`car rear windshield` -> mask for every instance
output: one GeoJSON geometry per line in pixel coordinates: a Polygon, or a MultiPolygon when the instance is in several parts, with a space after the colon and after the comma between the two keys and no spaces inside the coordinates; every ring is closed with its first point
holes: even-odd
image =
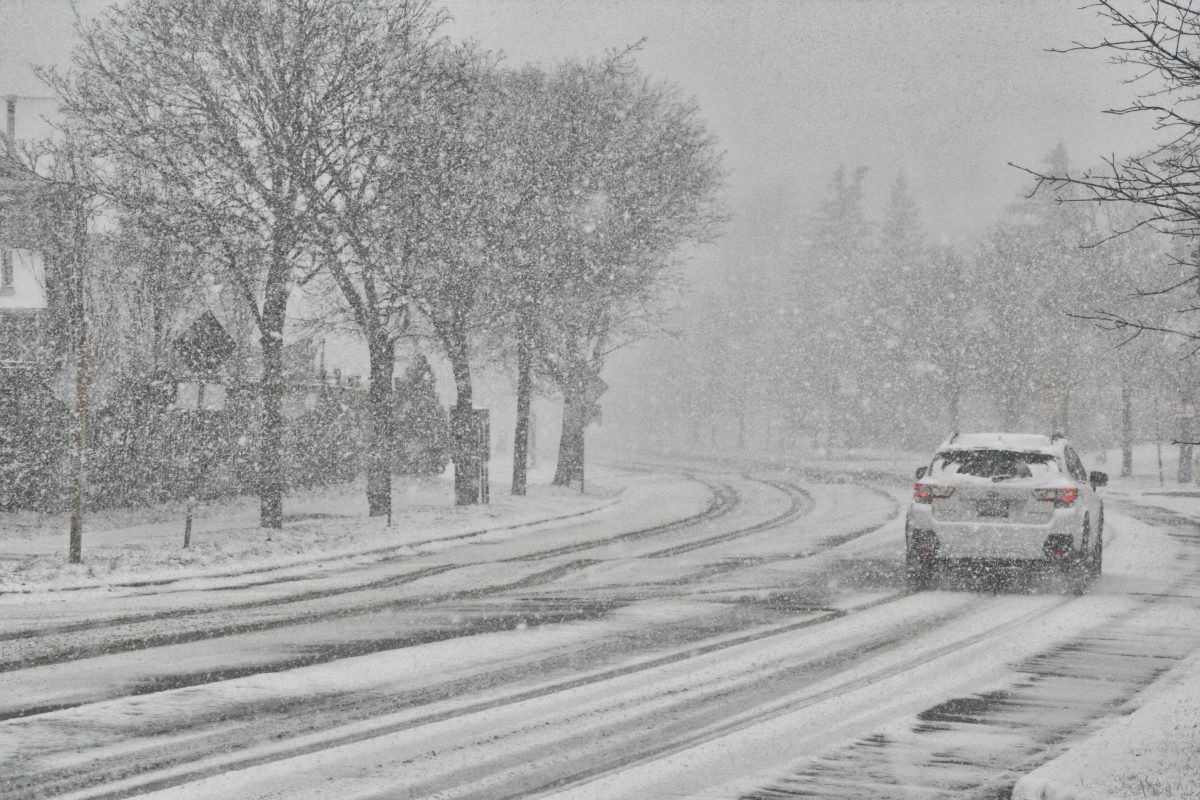
{"type": "Polygon", "coordinates": [[[1027,478],[1060,472],[1055,456],[1046,453],[997,450],[964,451],[939,452],[935,457],[930,472],[931,476],[963,475],[1000,481],[1008,479],[1027,478]]]}

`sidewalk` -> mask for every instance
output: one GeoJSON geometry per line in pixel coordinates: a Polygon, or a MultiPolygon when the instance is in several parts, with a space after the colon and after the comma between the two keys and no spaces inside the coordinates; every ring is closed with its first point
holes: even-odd
{"type": "Polygon", "coordinates": [[[623,484],[611,471],[589,484],[587,493],[549,486],[551,474],[532,473],[527,497],[511,497],[507,483],[494,482],[489,505],[455,507],[451,471],[432,479],[393,479],[393,518],[367,517],[364,486],[360,483],[291,492],[284,500],[284,527],[280,530],[259,528],[258,499],[244,496],[202,504],[195,509],[190,548],[182,548],[185,509],[182,503],[139,509],[114,509],[90,513],[85,517],[82,564],[67,564],[68,514],[0,513],[0,594],[141,586],[189,578],[224,577],[255,572],[310,568],[314,563],[392,553],[437,541],[476,536],[487,532],[593,513],[620,502],[623,484]]]}
{"type": "Polygon", "coordinates": [[[1101,721],[1102,727],[1088,738],[1072,746],[1062,755],[1021,778],[1014,788],[1012,800],[1126,800],[1130,798],[1172,798],[1176,800],[1193,800],[1200,797],[1200,652],[1188,658],[1132,702],[1142,704],[1128,716],[1101,721]]]}

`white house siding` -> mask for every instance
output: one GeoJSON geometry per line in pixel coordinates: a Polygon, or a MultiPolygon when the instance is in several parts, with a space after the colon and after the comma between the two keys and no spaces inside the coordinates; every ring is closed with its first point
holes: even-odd
{"type": "Polygon", "coordinates": [[[0,257],[0,311],[15,309],[43,309],[46,303],[42,280],[42,260],[40,255],[27,250],[5,249],[0,257]]]}
{"type": "MultiPolygon", "coordinates": [[[[38,361],[40,356],[41,340],[39,328],[40,312],[47,306],[43,278],[44,274],[42,256],[33,251],[5,246],[0,235],[0,363],[38,361]]],[[[55,114],[55,103],[45,98],[9,94],[0,86],[0,144],[19,161],[24,143],[46,138],[52,131],[47,119],[55,114]]],[[[0,187],[0,202],[19,202],[19,193],[6,191],[12,186],[11,172],[0,187]]]]}

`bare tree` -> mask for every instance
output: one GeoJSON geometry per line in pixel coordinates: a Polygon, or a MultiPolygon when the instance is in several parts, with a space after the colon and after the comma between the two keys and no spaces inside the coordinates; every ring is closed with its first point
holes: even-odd
{"type": "MultiPolygon", "coordinates": [[[[849,172],[840,165],[829,185],[827,195],[807,224],[808,238],[799,254],[804,273],[788,288],[789,300],[804,313],[792,316],[793,342],[806,340],[810,343],[793,357],[802,362],[802,385],[793,390],[794,394],[823,409],[825,420],[823,426],[829,445],[852,446],[860,444],[864,427],[862,398],[865,388],[859,370],[845,371],[844,365],[865,363],[870,348],[859,331],[863,307],[868,302],[863,284],[873,261],[873,225],[864,211],[865,166],[849,172]]],[[[790,357],[786,347],[777,357],[790,357]]]]}
{"type": "MultiPolygon", "coordinates": [[[[1200,233],[1200,186],[1195,177],[1200,164],[1200,116],[1196,116],[1194,99],[1200,86],[1200,60],[1196,55],[1200,40],[1200,10],[1188,4],[1155,0],[1130,5],[1112,0],[1099,0],[1089,5],[1115,32],[1096,43],[1076,43],[1061,52],[1097,51],[1109,54],[1112,64],[1134,68],[1137,81],[1151,86],[1127,107],[1108,110],[1115,115],[1144,114],[1153,118],[1156,129],[1166,133],[1166,142],[1147,153],[1124,158],[1109,157],[1102,168],[1079,171],[1017,167],[1037,178],[1035,191],[1073,189],[1068,202],[1131,204],[1142,212],[1135,221],[1125,221],[1110,234],[1116,236],[1138,229],[1152,229],[1191,243],[1200,233]]],[[[1200,309],[1200,250],[1189,245],[1176,262],[1182,273],[1178,279],[1138,291],[1140,297],[1181,296],[1170,319],[1155,315],[1132,315],[1118,309],[1101,310],[1081,315],[1107,329],[1124,332],[1130,340],[1147,331],[1181,336],[1200,347],[1200,331],[1185,321],[1200,309]]]]}
{"type": "Polygon", "coordinates": [[[544,272],[543,297],[536,310],[538,370],[558,387],[565,402],[555,485],[582,485],[584,477],[584,429],[599,413],[598,399],[606,386],[599,376],[610,352],[656,329],[660,316],[659,300],[677,279],[681,245],[713,239],[723,217],[718,197],[723,175],[713,139],[701,121],[696,103],[681,98],[676,87],[644,77],[626,52],[601,61],[563,63],[555,73],[551,89],[560,100],[549,105],[567,142],[561,162],[545,165],[559,176],[559,191],[553,198],[555,240],[542,256],[555,270],[544,272]]]}
{"type": "Polygon", "coordinates": [[[460,506],[481,502],[481,465],[477,451],[472,364],[479,354],[475,343],[493,327],[503,310],[497,274],[505,260],[491,245],[500,239],[495,229],[503,222],[497,214],[497,198],[503,193],[499,166],[507,156],[500,131],[502,101],[493,57],[470,47],[457,47],[443,64],[452,79],[436,92],[427,94],[418,134],[406,140],[403,157],[393,164],[401,174],[391,183],[393,218],[407,300],[428,322],[452,370],[457,400],[451,412],[452,455],[455,465],[455,499],[460,506]]]}
{"type": "Polygon", "coordinates": [[[363,4],[346,0],[133,0],[77,25],[79,40],[70,74],[48,73],[44,76],[60,97],[69,116],[96,153],[115,167],[108,175],[106,190],[133,212],[154,212],[142,204],[149,196],[172,205],[171,219],[187,221],[182,231],[217,264],[257,323],[262,354],[261,431],[258,469],[262,527],[280,528],[283,520],[282,418],[284,329],[293,288],[317,268],[304,245],[329,148],[346,115],[358,112],[354,82],[362,76],[351,68],[356,33],[354,11],[363,4]]]}
{"type": "Polygon", "coordinates": [[[411,241],[429,232],[415,229],[410,214],[412,197],[425,190],[437,165],[437,155],[429,147],[445,95],[456,91],[455,74],[462,57],[434,37],[445,16],[431,11],[427,1],[407,3],[362,3],[346,9],[344,23],[351,42],[343,61],[344,80],[335,103],[344,111],[336,117],[313,184],[308,189],[315,204],[312,233],[314,248],[321,253],[319,290],[335,287],[332,296],[340,298],[340,313],[352,320],[367,343],[370,373],[367,490],[370,516],[391,515],[391,432],[396,341],[408,328],[418,266],[413,262],[411,241]]]}

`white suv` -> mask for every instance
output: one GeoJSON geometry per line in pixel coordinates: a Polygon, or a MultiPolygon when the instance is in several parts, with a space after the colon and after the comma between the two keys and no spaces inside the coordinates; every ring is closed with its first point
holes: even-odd
{"type": "Polygon", "coordinates": [[[1103,540],[1103,504],[1096,490],[1108,482],[1105,472],[1087,473],[1076,451],[1062,435],[984,433],[952,435],[937,451],[928,467],[919,468],[906,524],[906,562],[908,587],[915,592],[929,587],[939,564],[985,562],[1028,568],[1052,567],[1066,573],[1070,590],[1080,594],[1101,571],[1103,540]]]}

